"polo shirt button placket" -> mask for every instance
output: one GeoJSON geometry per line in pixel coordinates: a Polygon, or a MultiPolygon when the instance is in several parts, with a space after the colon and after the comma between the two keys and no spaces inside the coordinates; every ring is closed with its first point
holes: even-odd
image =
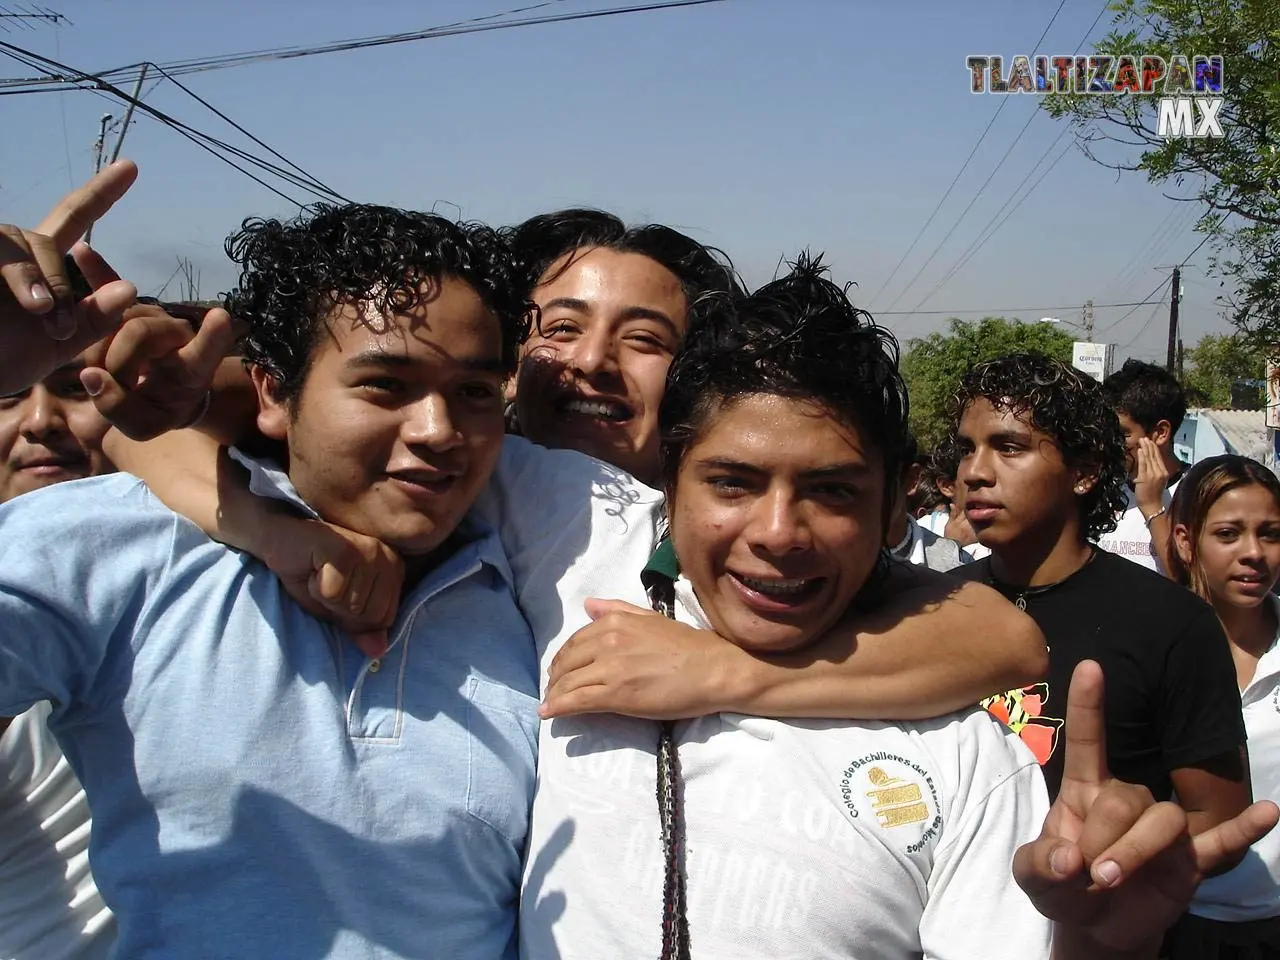
{"type": "Polygon", "coordinates": [[[368,666],[368,672],[377,674],[381,668],[381,663],[380,659],[372,659],[368,666]]]}

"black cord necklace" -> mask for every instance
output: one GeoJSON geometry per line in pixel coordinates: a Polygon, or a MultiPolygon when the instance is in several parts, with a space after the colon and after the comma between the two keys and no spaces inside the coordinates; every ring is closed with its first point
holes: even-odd
{"type": "Polygon", "coordinates": [[[1099,551],[1092,549],[1089,557],[1082,566],[1062,580],[1047,585],[1018,587],[1003,583],[996,578],[993,571],[991,575],[991,584],[1000,592],[1011,599],[1017,608],[1022,611],[1026,611],[1028,598],[1034,598],[1055,590],[1072,579],[1093,562],[1099,551]]]}

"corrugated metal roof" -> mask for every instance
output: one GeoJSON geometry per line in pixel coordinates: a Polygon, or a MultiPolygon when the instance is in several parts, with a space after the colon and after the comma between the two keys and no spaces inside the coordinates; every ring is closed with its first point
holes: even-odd
{"type": "Polygon", "coordinates": [[[1269,449],[1268,438],[1265,422],[1266,410],[1203,409],[1197,412],[1211,421],[1232,452],[1262,461],[1269,449]]]}

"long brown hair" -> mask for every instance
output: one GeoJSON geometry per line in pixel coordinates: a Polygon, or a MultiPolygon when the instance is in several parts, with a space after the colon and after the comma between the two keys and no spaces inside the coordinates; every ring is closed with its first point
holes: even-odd
{"type": "Polygon", "coordinates": [[[1170,573],[1177,582],[1189,588],[1207,602],[1212,600],[1198,557],[1199,540],[1209,511],[1221,497],[1232,490],[1255,485],[1261,486],[1269,492],[1280,506],[1280,481],[1273,472],[1257,461],[1238,455],[1221,455],[1201,461],[1190,469],[1179,485],[1170,507],[1170,538],[1174,527],[1181,525],[1187,528],[1191,555],[1190,564],[1183,561],[1174,543],[1169,551],[1170,573]]]}

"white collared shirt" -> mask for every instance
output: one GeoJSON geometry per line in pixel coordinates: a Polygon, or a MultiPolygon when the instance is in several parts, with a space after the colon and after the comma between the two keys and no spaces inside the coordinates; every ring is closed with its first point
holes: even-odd
{"type": "MultiPolygon", "coordinates": [[[[1253,845],[1242,863],[1226,874],[1205,880],[1198,889],[1189,911],[1197,916],[1228,922],[1252,921],[1280,916],[1280,829],[1273,829],[1268,835],[1253,845]]],[[[1251,781],[1254,799],[1280,800],[1280,641],[1279,637],[1259,660],[1254,676],[1242,694],[1242,707],[1247,734],[1251,781]]],[[[1280,617],[1280,601],[1270,596],[1270,601],[1280,617]]]]}

